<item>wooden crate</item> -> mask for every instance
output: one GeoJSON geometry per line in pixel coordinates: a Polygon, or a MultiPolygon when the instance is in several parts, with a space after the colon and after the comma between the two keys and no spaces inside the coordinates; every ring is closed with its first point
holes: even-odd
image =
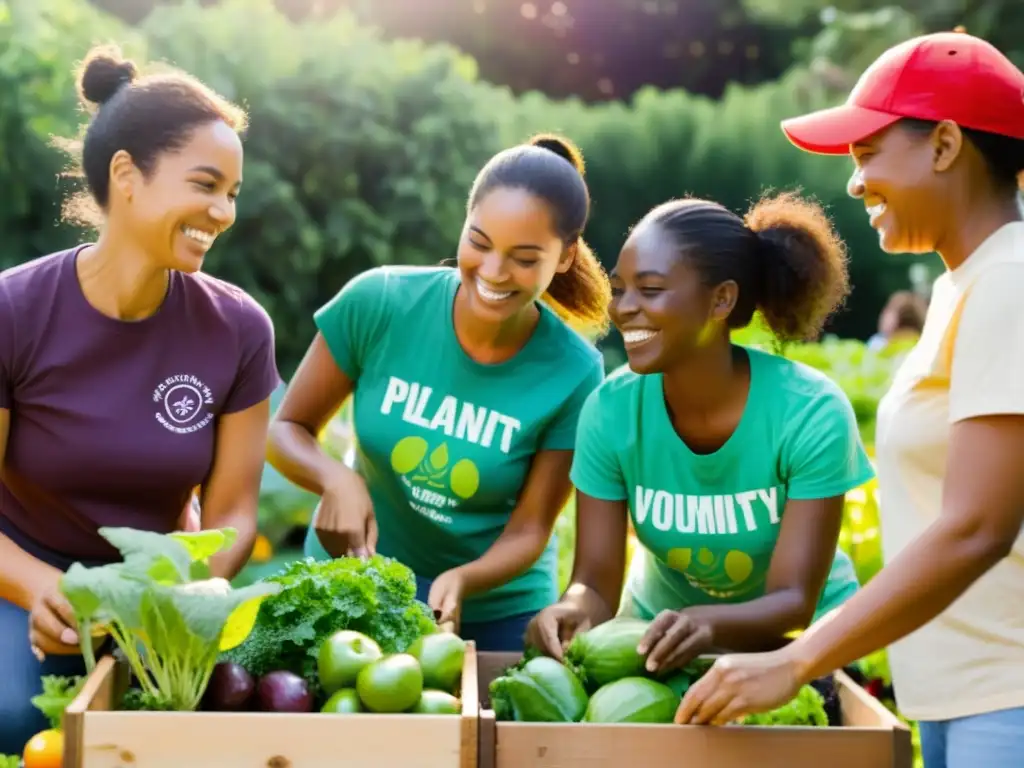
{"type": "Polygon", "coordinates": [[[62,768],[324,768],[342,765],[353,768],[477,768],[478,694],[476,648],[470,641],[467,645],[463,669],[460,716],[361,713],[356,715],[267,713],[171,712],[133,712],[115,711],[127,686],[128,668],[111,657],[103,657],[64,716],[65,748],[62,768]]]}
{"type": "Polygon", "coordinates": [[[619,768],[633,762],[652,768],[748,768],[822,768],[912,768],[911,733],[896,717],[842,672],[835,673],[844,725],[840,727],[710,727],[670,725],[513,723],[496,721],[488,697],[488,684],[519,659],[518,654],[478,653],[478,682],[481,695],[479,766],[485,768],[619,768]]]}

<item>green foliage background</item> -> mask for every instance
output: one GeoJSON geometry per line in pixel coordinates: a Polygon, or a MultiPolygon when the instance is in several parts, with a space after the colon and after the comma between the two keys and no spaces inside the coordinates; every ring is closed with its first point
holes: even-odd
{"type": "MultiPolygon", "coordinates": [[[[55,222],[71,182],[59,176],[68,160],[50,146],[53,136],[75,136],[81,121],[73,88],[72,68],[94,42],[117,41],[143,61],[167,61],[187,69],[250,110],[252,126],[246,140],[246,176],[237,222],[210,256],[207,270],[243,286],[268,308],[276,323],[281,370],[287,378],[313,335],[312,312],[356,273],[381,263],[437,263],[452,257],[464,217],[465,197],[477,170],[496,151],[542,130],[562,131],[582,145],[595,203],[587,236],[605,265],[612,265],[629,227],[653,205],[689,193],[711,197],[741,211],[768,189],[801,188],[827,204],[851,249],[854,295],[832,329],[841,335],[869,335],[888,292],[905,284],[909,260],[881,256],[860,204],[845,195],[848,167],[842,160],[809,156],[790,147],[776,126],[783,117],[835,101],[836,93],[805,67],[796,67],[780,80],[753,87],[730,86],[718,102],[681,91],[639,90],[631,101],[588,105],[573,99],[555,101],[534,92],[522,96],[478,80],[474,61],[448,46],[386,40],[344,15],[301,22],[288,21],[269,0],[227,0],[209,8],[192,2],[158,8],[132,29],[81,0],[0,0],[0,181],[5,203],[0,209],[1,268],[71,245],[87,235],[55,222]]],[[[611,364],[617,363],[618,338],[605,340],[611,364]]]]}

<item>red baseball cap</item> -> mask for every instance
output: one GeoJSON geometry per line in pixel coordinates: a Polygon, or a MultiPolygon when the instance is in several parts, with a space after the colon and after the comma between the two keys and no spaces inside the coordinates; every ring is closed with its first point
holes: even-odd
{"type": "Polygon", "coordinates": [[[920,36],[892,47],[875,60],[861,76],[844,105],[785,120],[781,124],[786,137],[798,147],[812,153],[835,155],[848,154],[850,145],[863,140],[903,118],[937,121],[952,120],[962,127],[1024,140],[1024,74],[994,46],[979,38],[960,32],[944,32],[920,36]]]}

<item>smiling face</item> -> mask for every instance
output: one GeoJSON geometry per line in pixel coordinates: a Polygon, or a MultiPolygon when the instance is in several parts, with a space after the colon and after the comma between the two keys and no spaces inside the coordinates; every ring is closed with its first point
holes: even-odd
{"type": "Polygon", "coordinates": [[[458,263],[469,309],[484,322],[501,322],[513,317],[540,297],[548,288],[555,274],[566,271],[571,264],[572,254],[555,231],[549,209],[544,201],[523,190],[499,187],[487,193],[468,214],[458,249],[458,263]]]}
{"type": "Polygon", "coordinates": [[[115,184],[128,202],[122,207],[125,223],[159,267],[195,273],[201,269],[206,254],[217,236],[229,228],[236,219],[235,202],[241,182],[243,154],[240,138],[226,123],[218,121],[198,126],[187,143],[179,150],[163,153],[148,176],[141,173],[123,153],[115,156],[111,166],[115,184]]]}
{"type": "Polygon", "coordinates": [[[688,357],[720,336],[729,312],[735,301],[735,283],[711,287],[705,285],[697,271],[679,250],[678,244],[662,227],[651,221],[643,221],[634,229],[623,248],[611,276],[612,295],[610,317],[622,336],[631,369],[639,373],[657,373],[688,357]]]}
{"type": "Polygon", "coordinates": [[[850,147],[856,169],[848,185],[849,194],[864,201],[871,226],[878,231],[881,248],[888,253],[928,253],[934,251],[942,238],[944,223],[949,220],[947,209],[950,204],[949,175],[941,173],[948,169],[959,148],[951,145],[947,137],[935,135],[898,123],[850,147]]]}

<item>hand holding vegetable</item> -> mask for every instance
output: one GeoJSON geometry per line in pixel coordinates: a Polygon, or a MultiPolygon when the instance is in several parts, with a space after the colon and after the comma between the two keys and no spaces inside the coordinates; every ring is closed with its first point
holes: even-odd
{"type": "Polygon", "coordinates": [[[778,708],[797,696],[803,684],[799,661],[787,647],[772,652],[753,654],[729,655],[721,657],[703,677],[691,686],[683,698],[675,718],[677,724],[703,724],[724,725],[745,715],[766,712],[778,708]]]}
{"type": "Polygon", "coordinates": [[[81,654],[74,611],[69,603],[59,589],[60,572],[56,572],[53,580],[41,589],[32,604],[29,619],[29,640],[34,655],[41,662],[46,655],[74,655],[81,654]]]}
{"type": "Polygon", "coordinates": [[[455,568],[441,574],[432,583],[427,602],[429,606],[433,610],[438,624],[447,630],[458,633],[460,625],[461,609],[465,588],[461,574],[455,568]]]}
{"type": "Polygon", "coordinates": [[[353,472],[347,471],[338,476],[337,480],[325,489],[314,515],[314,530],[325,550],[334,558],[344,556],[369,557],[375,553],[378,531],[371,499],[363,479],[353,472]]]}
{"type": "Polygon", "coordinates": [[[706,622],[694,618],[683,611],[678,612],[666,610],[661,612],[652,622],[637,648],[637,652],[647,657],[646,669],[651,672],[661,673],[681,668],[698,656],[712,650],[713,634],[711,626],[706,622]]]}
{"type": "Polygon", "coordinates": [[[563,661],[563,652],[570,642],[578,633],[588,631],[593,625],[591,618],[580,607],[565,601],[550,605],[538,613],[529,623],[526,637],[527,645],[537,648],[544,654],[563,661]]]}

